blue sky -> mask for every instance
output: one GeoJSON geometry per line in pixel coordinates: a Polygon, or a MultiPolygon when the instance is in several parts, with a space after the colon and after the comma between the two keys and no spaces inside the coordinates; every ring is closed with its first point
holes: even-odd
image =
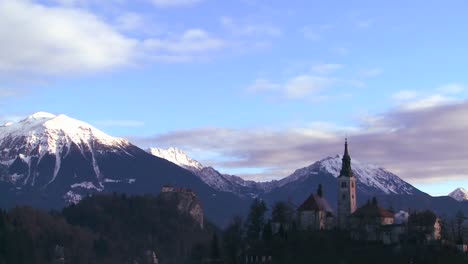
{"type": "Polygon", "coordinates": [[[204,163],[250,179],[265,180],[287,176],[295,169],[341,151],[344,134],[356,137],[355,153],[357,158],[387,167],[422,189],[434,194],[444,194],[457,186],[468,186],[468,168],[463,165],[468,146],[449,147],[463,139],[452,136],[444,141],[445,150],[440,148],[437,131],[429,132],[430,122],[414,122],[413,117],[429,114],[452,129],[443,133],[466,134],[468,121],[464,115],[468,90],[467,60],[468,24],[466,1],[320,1],[273,1],[251,0],[225,1],[203,0],[70,0],[16,1],[0,0],[0,35],[3,45],[0,55],[0,116],[3,121],[15,119],[39,111],[62,113],[90,123],[112,135],[129,138],[142,147],[166,147],[176,145],[204,163]],[[414,137],[410,145],[395,142],[400,132],[407,138],[414,137]],[[440,155],[427,155],[428,150],[438,147],[440,155]],[[413,130],[403,130],[417,123],[413,130]],[[209,142],[204,138],[212,138],[218,142],[209,142]],[[414,155],[414,163],[406,160],[414,155]]]}

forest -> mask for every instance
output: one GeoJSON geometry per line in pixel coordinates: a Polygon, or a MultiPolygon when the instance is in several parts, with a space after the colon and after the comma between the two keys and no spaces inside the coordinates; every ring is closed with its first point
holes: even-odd
{"type": "MultiPolygon", "coordinates": [[[[0,212],[0,264],[45,263],[109,263],[154,264],[191,263],[195,264],[292,263],[298,264],[305,263],[425,263],[468,263],[468,255],[459,252],[450,245],[421,243],[415,236],[409,237],[399,245],[384,245],[377,243],[351,240],[348,233],[338,230],[322,231],[300,230],[294,220],[295,209],[286,202],[278,202],[269,210],[262,200],[253,200],[247,218],[234,217],[229,225],[222,230],[205,220],[203,229],[189,216],[179,211],[174,201],[152,196],[128,196],[124,194],[110,194],[87,197],[79,203],[65,208],[61,211],[46,212],[26,206],[0,212]]],[[[449,237],[449,228],[443,235],[449,237]]]]}

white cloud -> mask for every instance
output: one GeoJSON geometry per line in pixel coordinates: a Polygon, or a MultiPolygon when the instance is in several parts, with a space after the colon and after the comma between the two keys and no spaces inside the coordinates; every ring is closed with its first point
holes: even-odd
{"type": "Polygon", "coordinates": [[[254,93],[269,92],[273,92],[282,97],[289,99],[318,99],[324,97],[319,93],[327,88],[331,87],[335,83],[335,79],[324,77],[304,74],[289,79],[283,83],[276,83],[266,79],[258,79],[251,85],[247,87],[247,91],[254,93]]]}
{"type": "Polygon", "coordinates": [[[407,110],[413,111],[414,110],[420,110],[444,105],[453,103],[459,100],[457,100],[457,99],[438,94],[434,95],[433,95],[420,99],[409,102],[406,103],[401,106],[402,109],[407,110]]]}
{"type": "Polygon", "coordinates": [[[319,64],[321,65],[316,65],[312,67],[312,71],[321,74],[328,74],[340,69],[342,69],[344,66],[341,64],[319,64]]]}
{"type": "Polygon", "coordinates": [[[280,85],[275,83],[272,83],[271,81],[264,79],[257,79],[252,85],[247,88],[247,91],[250,92],[256,93],[257,92],[274,91],[280,88],[280,85]]]}
{"type": "Polygon", "coordinates": [[[142,47],[145,52],[146,59],[151,59],[157,61],[170,62],[174,63],[183,62],[187,62],[195,60],[202,60],[206,58],[207,54],[211,54],[224,48],[228,45],[224,40],[215,37],[201,29],[189,29],[179,35],[172,35],[165,38],[154,38],[145,40],[142,44],[142,47]]]}
{"type": "Polygon", "coordinates": [[[410,90],[401,90],[394,94],[393,94],[392,98],[398,101],[405,101],[414,99],[418,96],[418,92],[410,90]]]}
{"type": "Polygon", "coordinates": [[[59,7],[47,7],[24,0],[16,1],[0,1],[0,40],[2,44],[0,50],[0,73],[23,72],[52,74],[59,73],[82,72],[102,70],[129,64],[134,60],[134,52],[137,45],[137,41],[120,34],[98,17],[84,10],[59,7]]]}
{"type": "Polygon", "coordinates": [[[140,30],[145,27],[145,19],[139,14],[131,12],[127,12],[119,16],[116,20],[117,28],[118,28],[124,31],[131,31],[140,30]]]}
{"type": "Polygon", "coordinates": [[[221,22],[222,26],[229,30],[232,34],[242,36],[256,36],[254,37],[262,36],[277,37],[282,35],[281,29],[272,25],[268,24],[250,23],[240,23],[236,21],[230,17],[222,17],[221,22]]]}
{"type": "Polygon", "coordinates": [[[286,95],[290,98],[302,98],[309,95],[314,94],[329,86],[332,82],[330,79],[321,77],[306,75],[301,75],[289,80],[285,86],[286,95]]]}
{"type": "Polygon", "coordinates": [[[384,72],[383,69],[375,67],[376,68],[368,68],[361,71],[361,74],[366,77],[373,77],[381,75],[384,72]]]}
{"type": "MultiPolygon", "coordinates": [[[[27,79],[27,77],[85,73],[109,70],[117,67],[137,65],[149,60],[176,62],[183,62],[209,57],[212,51],[217,51],[227,46],[225,41],[210,34],[202,29],[188,29],[179,34],[175,33],[160,33],[157,38],[138,39],[126,35],[118,31],[130,31],[146,24],[144,18],[134,13],[126,13],[117,18],[117,23],[113,25],[107,22],[102,18],[84,9],[71,6],[48,6],[35,3],[29,0],[20,0],[16,1],[0,1],[0,40],[2,44],[0,48],[0,76],[12,77],[17,75],[19,79],[27,79]]],[[[78,4],[74,1],[67,1],[69,5],[78,4]]]]}
{"type": "Polygon", "coordinates": [[[438,88],[438,91],[445,94],[458,94],[466,90],[467,87],[465,85],[457,83],[451,83],[438,88]]]}
{"type": "Polygon", "coordinates": [[[203,1],[201,0],[148,0],[152,3],[158,7],[162,7],[166,8],[173,7],[182,7],[191,6],[199,3],[203,1]]]}

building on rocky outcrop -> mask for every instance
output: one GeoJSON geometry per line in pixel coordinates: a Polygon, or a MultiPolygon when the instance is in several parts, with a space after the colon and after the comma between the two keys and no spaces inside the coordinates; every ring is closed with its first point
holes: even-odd
{"type": "Polygon", "coordinates": [[[326,199],[323,196],[322,186],[320,184],[316,194],[311,194],[301,205],[297,210],[298,214],[299,227],[304,230],[331,230],[334,226],[334,218],[333,211],[326,199]]]}
{"type": "Polygon", "coordinates": [[[191,216],[200,226],[202,229],[204,226],[204,215],[202,206],[195,192],[190,189],[186,188],[175,187],[169,186],[164,186],[161,191],[160,196],[164,199],[174,201],[177,203],[177,207],[179,211],[183,213],[191,216]]]}

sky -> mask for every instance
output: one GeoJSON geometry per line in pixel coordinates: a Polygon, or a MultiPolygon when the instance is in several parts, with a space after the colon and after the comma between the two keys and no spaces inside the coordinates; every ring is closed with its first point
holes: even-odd
{"type": "Polygon", "coordinates": [[[63,114],[89,123],[111,135],[127,138],[140,147],[178,147],[204,164],[247,179],[263,181],[281,178],[316,161],[342,152],[344,137],[348,136],[352,158],[385,167],[422,190],[434,195],[445,195],[457,187],[468,187],[468,52],[468,21],[466,1],[314,1],[236,0],[0,0],[0,122],[14,121],[39,111],[63,114]]]}

